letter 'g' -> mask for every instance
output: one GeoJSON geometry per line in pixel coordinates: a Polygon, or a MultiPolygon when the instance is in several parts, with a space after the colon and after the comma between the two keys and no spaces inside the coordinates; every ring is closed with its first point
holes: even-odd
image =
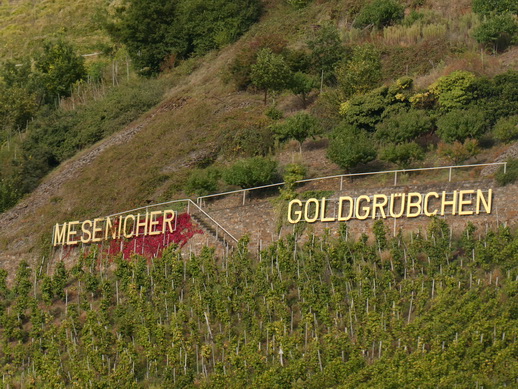
{"type": "Polygon", "coordinates": [[[295,199],[291,201],[290,200],[288,207],[288,221],[292,224],[294,224],[299,223],[302,217],[302,210],[301,212],[302,207],[302,203],[299,199],[295,199]],[[293,209],[294,205],[298,205],[298,209],[296,210],[293,209]],[[295,219],[292,218],[292,215],[294,215],[295,219]]]}

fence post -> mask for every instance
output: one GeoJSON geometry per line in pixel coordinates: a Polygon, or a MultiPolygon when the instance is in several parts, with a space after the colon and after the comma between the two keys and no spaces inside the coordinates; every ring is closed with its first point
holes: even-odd
{"type": "Polygon", "coordinates": [[[504,174],[506,174],[506,172],[507,162],[504,162],[504,170],[503,168],[504,174]]]}
{"type": "Polygon", "coordinates": [[[397,171],[393,172],[395,173],[394,180],[394,186],[398,185],[397,184],[397,171]]]}
{"type": "Polygon", "coordinates": [[[248,191],[244,190],[243,193],[243,207],[245,204],[246,196],[246,192],[248,191]]]}
{"type": "Polygon", "coordinates": [[[190,201],[187,201],[187,212],[190,216],[190,201]]]}
{"type": "Polygon", "coordinates": [[[344,190],[343,189],[343,176],[341,176],[340,179],[340,191],[344,190]]]}
{"type": "Polygon", "coordinates": [[[450,167],[449,170],[449,182],[451,182],[452,174],[452,167],[450,167]]]}

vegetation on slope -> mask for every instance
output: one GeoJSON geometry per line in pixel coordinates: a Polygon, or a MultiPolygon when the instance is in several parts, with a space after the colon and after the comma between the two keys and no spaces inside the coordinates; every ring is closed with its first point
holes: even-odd
{"type": "Polygon", "coordinates": [[[20,264],[12,288],[5,284],[7,272],[0,270],[0,370],[4,386],[65,387],[74,385],[98,387],[137,387],[157,385],[172,387],[345,387],[512,387],[518,382],[517,343],[518,298],[517,289],[518,234],[504,227],[482,234],[469,225],[458,239],[452,239],[448,225],[434,218],[427,229],[406,239],[386,236],[382,221],[375,224],[375,243],[368,243],[365,236],[356,241],[347,238],[345,224],[339,237],[313,236],[303,244],[292,236],[272,244],[256,257],[248,253],[245,239],[229,258],[217,258],[210,249],[184,259],[173,247],[151,261],[135,255],[129,262],[119,257],[109,258],[94,251],[86,253],[69,272],[60,261],[52,277],[42,269],[20,264]]]}
{"type": "MultiPolygon", "coordinates": [[[[31,92],[18,87],[21,106],[14,109],[7,100],[9,124],[0,135],[0,211],[10,207],[39,184],[46,174],[76,153],[115,132],[163,99],[163,105],[138,124],[144,131],[126,144],[105,150],[99,158],[49,196],[46,206],[33,214],[53,216],[61,221],[71,215],[101,214],[172,197],[230,188],[231,180],[219,180],[235,159],[261,156],[275,160],[285,141],[296,140],[303,155],[304,140],[315,135],[330,139],[330,156],[343,149],[339,145],[351,134],[358,134],[356,152],[334,157],[333,171],[430,165],[492,159],[494,154],[488,147],[517,139],[512,122],[516,114],[516,75],[497,63],[498,54],[507,49],[487,46],[484,53],[474,34],[486,16],[479,4],[469,13],[469,0],[440,9],[434,2],[414,2],[406,6],[404,16],[400,12],[403,3],[390,2],[391,7],[378,7],[355,0],[346,2],[278,1],[265,2],[260,23],[249,26],[257,16],[257,2],[248,2],[250,13],[237,13],[235,23],[227,23],[222,30],[200,31],[186,25],[182,42],[159,47],[154,69],[165,70],[157,79],[138,79],[134,72],[146,66],[137,64],[138,50],[132,50],[133,61],[128,61],[125,49],[105,50],[106,55],[85,63],[86,74],[70,86],[61,88],[60,98],[41,105],[31,92]],[[247,25],[251,29],[234,45],[226,45],[238,36],[224,29],[247,25]],[[361,14],[367,26],[354,27],[361,14]],[[210,171],[197,170],[190,180],[191,169],[210,167],[210,171]],[[473,132],[468,119],[476,120],[473,132]],[[267,106],[260,106],[265,95],[267,106]],[[419,127],[412,124],[418,117],[419,127]]],[[[132,5],[146,6],[147,1],[123,2],[121,11],[104,7],[115,40],[125,41],[119,33],[127,26],[138,27],[138,20],[130,10],[132,5]]],[[[21,227],[26,235],[49,230],[50,220],[41,217],[21,227]]],[[[194,11],[185,4],[172,15],[181,26],[194,11]]],[[[75,32],[64,36],[75,46],[74,57],[83,52],[75,32]]],[[[206,10],[207,17],[225,16],[207,5],[189,2],[206,10]]],[[[2,250],[14,242],[6,233],[0,242],[2,250]]],[[[157,24],[158,32],[171,33],[173,26],[157,24]]],[[[55,42],[63,39],[45,35],[45,41],[55,42]]],[[[35,67],[19,67],[16,73],[29,68],[31,77],[35,67]]],[[[303,170],[314,175],[321,172],[307,167],[303,170]]],[[[272,170],[262,176],[277,177],[272,170]]],[[[7,92],[0,99],[15,95],[7,92]]],[[[505,45],[515,44],[512,38],[505,45]]]]}

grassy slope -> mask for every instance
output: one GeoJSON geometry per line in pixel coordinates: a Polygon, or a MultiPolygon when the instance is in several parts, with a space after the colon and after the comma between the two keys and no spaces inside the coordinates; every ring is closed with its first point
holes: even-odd
{"type": "MultiPolygon", "coordinates": [[[[131,126],[142,126],[136,135],[105,149],[94,159],[78,171],[71,174],[67,168],[90,152],[84,152],[59,168],[46,179],[47,184],[60,179],[60,184],[37,192],[22,202],[21,206],[0,218],[0,251],[3,255],[0,260],[8,258],[15,259],[21,254],[30,252],[37,253],[45,240],[49,240],[52,224],[66,220],[87,218],[119,211],[148,203],[171,199],[171,194],[177,190],[195,163],[196,155],[209,151],[222,144],[225,135],[231,135],[245,123],[263,120],[262,96],[243,92],[236,92],[232,85],[224,84],[222,77],[234,55],[254,37],[265,33],[279,32],[294,45],[299,46],[311,32],[314,26],[330,19],[342,26],[347,20],[344,4],[333,1],[315,5],[299,11],[287,7],[280,1],[267,5],[266,12],[260,23],[255,26],[240,41],[218,53],[212,53],[200,59],[190,61],[164,77],[172,79],[174,85],[161,105],[148,113],[131,126]],[[39,205],[31,208],[36,199],[39,205]]],[[[442,65],[433,68],[426,82],[453,67],[469,68],[480,66],[480,61],[465,54],[455,57],[451,57],[451,51],[445,51],[442,65]]],[[[280,106],[289,110],[293,109],[295,98],[289,94],[280,98],[280,106]]],[[[481,71],[490,73],[501,65],[497,64],[488,69],[487,60],[481,71]]]]}
{"type": "Polygon", "coordinates": [[[107,4],[107,0],[73,0],[69,1],[59,0],[3,0],[0,4],[0,53],[0,59],[19,58],[40,45],[43,40],[57,36],[61,34],[74,43],[82,55],[98,51],[111,42],[100,26],[102,12],[98,11],[107,4]]]}

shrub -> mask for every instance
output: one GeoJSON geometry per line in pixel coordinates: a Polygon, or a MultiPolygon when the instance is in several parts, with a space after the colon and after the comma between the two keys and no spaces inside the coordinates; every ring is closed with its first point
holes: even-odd
{"type": "Polygon", "coordinates": [[[516,14],[518,13],[518,3],[514,0],[472,0],[472,8],[473,12],[483,15],[488,15],[492,13],[501,13],[510,12],[516,14]]]}
{"type": "Polygon", "coordinates": [[[381,140],[384,140],[395,143],[403,143],[411,140],[420,135],[430,132],[433,128],[433,121],[424,110],[415,110],[411,109],[388,117],[376,126],[376,137],[381,140]]]}
{"type": "Polygon", "coordinates": [[[265,115],[271,119],[274,120],[279,120],[283,118],[284,116],[283,112],[277,108],[275,107],[270,107],[265,111],[265,115]]]}
{"type": "Polygon", "coordinates": [[[294,73],[291,81],[290,90],[295,94],[300,96],[304,110],[307,105],[307,96],[311,91],[317,87],[317,82],[315,78],[301,72],[294,73]]]}
{"type": "Polygon", "coordinates": [[[437,151],[439,155],[447,158],[451,161],[456,164],[460,163],[478,154],[479,150],[478,145],[478,141],[474,139],[466,139],[463,143],[456,141],[451,144],[443,143],[441,142],[438,147],[438,151],[437,151]]]}
{"type": "Polygon", "coordinates": [[[503,186],[514,183],[518,180],[518,159],[512,159],[507,161],[506,171],[504,174],[504,166],[500,167],[500,168],[496,174],[495,179],[499,185],[503,186]]]}
{"type": "Polygon", "coordinates": [[[375,0],[363,6],[354,23],[354,27],[361,28],[371,25],[381,28],[395,23],[403,19],[404,15],[404,6],[394,0],[375,0]]]}
{"type": "Polygon", "coordinates": [[[457,141],[463,142],[467,138],[478,138],[486,131],[487,127],[486,119],[484,113],[476,109],[470,109],[466,110],[454,110],[445,114],[437,120],[437,132],[443,141],[450,143],[457,141]]]}
{"type": "Polygon", "coordinates": [[[327,151],[328,158],[342,168],[348,171],[360,164],[369,162],[375,159],[377,154],[372,141],[366,132],[355,128],[346,124],[342,124],[335,129],[327,151]]]}
{"type": "Polygon", "coordinates": [[[246,124],[240,123],[240,128],[235,131],[228,131],[226,135],[221,138],[221,146],[226,156],[245,156],[249,157],[256,156],[265,156],[271,153],[274,147],[274,137],[270,126],[267,125],[266,121],[259,121],[246,124]]]}
{"type": "Polygon", "coordinates": [[[238,186],[242,188],[249,188],[269,184],[278,178],[277,169],[277,162],[268,158],[260,157],[253,157],[253,158],[241,160],[236,163],[227,169],[223,171],[223,179],[228,184],[238,186]]]}
{"type": "Polygon", "coordinates": [[[495,15],[490,17],[474,30],[473,37],[480,43],[492,48],[496,52],[505,50],[508,46],[518,42],[518,23],[513,15],[509,13],[499,15],[495,15]]]}
{"type": "Polygon", "coordinates": [[[20,195],[18,190],[13,183],[8,180],[0,178],[0,213],[1,213],[13,206],[17,201],[19,199],[20,195]]]}
{"type": "Polygon", "coordinates": [[[356,94],[361,94],[373,89],[381,83],[382,76],[381,71],[381,56],[379,51],[372,45],[363,45],[355,48],[350,60],[344,62],[336,68],[336,73],[337,81],[344,98],[348,98],[356,94]]]}
{"type": "Polygon", "coordinates": [[[279,139],[282,141],[290,139],[294,139],[299,142],[300,152],[302,152],[302,143],[309,137],[314,137],[321,133],[321,127],[317,118],[305,112],[301,112],[290,117],[284,122],[274,127],[274,131],[279,139]]]}
{"type": "Polygon", "coordinates": [[[514,115],[514,116],[506,118],[501,118],[495,125],[493,129],[493,134],[496,139],[504,143],[508,143],[514,140],[518,139],[518,115],[514,115]]]}
{"type": "Polygon", "coordinates": [[[355,127],[369,131],[374,131],[376,124],[381,121],[382,115],[389,104],[387,97],[388,88],[382,87],[363,95],[358,95],[353,97],[348,101],[340,105],[340,113],[343,118],[345,123],[355,126],[355,127]]]}
{"type": "Polygon", "coordinates": [[[395,164],[399,167],[405,169],[409,167],[414,161],[421,160],[424,158],[424,153],[421,147],[414,142],[411,143],[393,144],[386,147],[381,154],[381,159],[382,159],[395,164]]]}
{"type": "Polygon", "coordinates": [[[462,107],[467,105],[474,99],[474,95],[471,91],[472,84],[476,81],[476,76],[472,73],[460,70],[462,71],[456,71],[446,76],[440,78],[428,88],[429,92],[433,95],[439,105],[439,108],[443,110],[449,110],[462,107]]]}
{"type": "Polygon", "coordinates": [[[221,176],[221,174],[219,170],[215,168],[208,168],[206,169],[199,169],[193,170],[189,178],[186,183],[185,188],[186,193],[190,194],[194,194],[198,196],[202,196],[217,192],[218,186],[218,181],[221,176]]]}

